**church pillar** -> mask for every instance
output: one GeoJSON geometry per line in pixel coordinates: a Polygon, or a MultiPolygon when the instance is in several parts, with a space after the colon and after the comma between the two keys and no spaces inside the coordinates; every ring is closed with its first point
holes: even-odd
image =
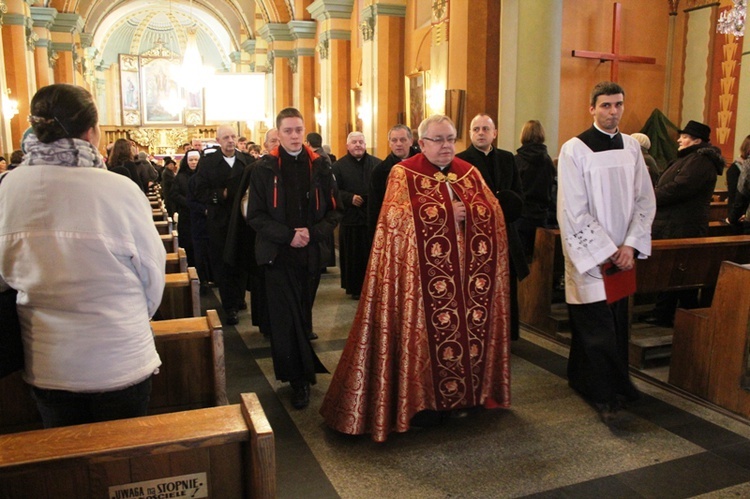
{"type": "MultiPolygon", "coordinates": [[[[750,52],[744,52],[741,56],[741,62],[739,68],[739,86],[737,98],[738,102],[746,103],[750,102],[750,52]]],[[[744,105],[737,108],[737,113],[736,130],[740,131],[735,136],[734,147],[735,155],[744,139],[750,132],[750,106],[744,105]]]]}
{"type": "Polygon", "coordinates": [[[388,0],[383,2],[378,2],[363,9],[360,27],[362,31],[364,43],[363,52],[363,107],[369,103],[371,111],[363,119],[364,130],[371,153],[383,159],[390,153],[387,134],[390,128],[399,123],[399,117],[405,108],[404,89],[405,18],[406,14],[406,1],[388,0]]]}
{"type": "Polygon", "coordinates": [[[558,150],[560,106],[560,79],[562,32],[562,3],[543,0],[512,0],[503,3],[500,22],[502,36],[500,42],[500,87],[498,113],[498,147],[512,151],[518,148],[520,132],[525,122],[532,119],[540,120],[546,132],[546,142],[550,156],[555,157],[558,150]]]}
{"type": "Polygon", "coordinates": [[[346,137],[353,128],[349,118],[351,109],[350,105],[351,77],[350,61],[351,37],[350,20],[353,8],[353,0],[316,0],[306,8],[311,16],[318,21],[318,42],[317,46],[320,62],[320,98],[321,106],[318,123],[324,143],[330,144],[335,156],[342,157],[346,152],[346,137]]]}
{"type": "MultiPolygon", "coordinates": [[[[9,110],[4,104],[4,100],[0,99],[0,153],[9,154],[12,149],[10,118],[7,114],[9,110]]],[[[0,89],[8,89],[5,71],[5,61],[4,57],[0,57],[0,89]]],[[[0,30],[2,30],[4,12],[8,9],[5,3],[0,0],[0,30]]],[[[0,54],[4,54],[4,46],[2,36],[0,36],[0,54]]]]}
{"type": "Polygon", "coordinates": [[[27,118],[29,114],[31,96],[36,92],[36,81],[33,63],[33,51],[37,36],[33,31],[33,22],[30,16],[29,8],[25,1],[17,0],[6,0],[8,12],[3,15],[3,23],[2,34],[6,87],[9,92],[8,98],[18,101],[18,114],[10,119],[10,135],[8,142],[5,146],[8,150],[3,152],[9,153],[20,146],[20,140],[24,132],[28,127],[27,118]]]}
{"type": "Polygon", "coordinates": [[[288,25],[279,23],[267,23],[257,31],[268,44],[267,62],[266,66],[267,70],[272,76],[274,110],[275,114],[282,109],[293,105],[293,76],[290,61],[294,54],[292,37],[288,25]]]}
{"type": "Polygon", "coordinates": [[[241,43],[241,48],[244,53],[241,57],[243,61],[243,64],[246,63],[248,67],[248,72],[256,72],[256,43],[257,43],[255,39],[248,39],[241,43]]]}
{"type": "Polygon", "coordinates": [[[55,81],[59,83],[67,83],[79,85],[85,84],[76,75],[76,70],[75,65],[79,56],[77,49],[75,35],[81,32],[84,24],[80,15],[71,13],[58,13],[50,29],[52,36],[52,48],[56,53],[58,57],[54,69],[54,73],[55,81]]]}
{"type": "Polygon", "coordinates": [[[315,65],[315,45],[316,23],[312,21],[290,21],[288,24],[294,43],[293,55],[290,59],[290,65],[293,76],[293,105],[305,116],[306,128],[308,132],[315,131],[315,81],[316,76],[315,65]]]}
{"type": "Polygon", "coordinates": [[[92,46],[93,42],[93,35],[89,33],[80,33],[80,48],[78,51],[79,56],[77,66],[79,69],[81,77],[84,85],[94,96],[96,91],[95,76],[96,60],[99,55],[99,50],[92,46]]]}
{"type": "Polygon", "coordinates": [[[34,60],[37,88],[41,88],[54,83],[52,64],[50,57],[51,43],[51,39],[50,28],[54,21],[57,14],[57,10],[53,8],[31,6],[30,10],[33,22],[33,28],[38,38],[35,43],[34,60]]]}

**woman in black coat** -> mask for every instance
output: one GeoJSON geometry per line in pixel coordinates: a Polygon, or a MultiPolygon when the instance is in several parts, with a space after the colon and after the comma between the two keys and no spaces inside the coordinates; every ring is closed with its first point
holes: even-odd
{"type": "Polygon", "coordinates": [[[131,179],[143,192],[143,185],[138,174],[133,158],[132,146],[129,140],[121,138],[115,141],[111,152],[107,160],[107,164],[108,170],[121,174],[131,179]]]}
{"type": "Polygon", "coordinates": [[[556,174],[553,162],[549,155],[545,143],[545,132],[540,122],[536,120],[529,120],[523,127],[520,138],[522,145],[517,151],[515,162],[519,170],[524,196],[524,203],[521,217],[515,222],[527,260],[532,258],[536,228],[547,226],[551,210],[556,202],[553,194],[556,174]]]}
{"type": "Polygon", "coordinates": [[[179,169],[169,192],[169,198],[178,215],[178,226],[177,224],[179,246],[185,249],[188,265],[194,267],[196,266],[194,254],[194,249],[191,228],[191,221],[190,208],[188,202],[189,182],[192,176],[196,173],[201,154],[197,151],[189,151],[181,160],[179,169]]]}

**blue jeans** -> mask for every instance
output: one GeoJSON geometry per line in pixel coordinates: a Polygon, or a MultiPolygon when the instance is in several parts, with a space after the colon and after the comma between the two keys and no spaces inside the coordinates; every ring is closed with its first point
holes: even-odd
{"type": "Polygon", "coordinates": [[[59,390],[51,390],[32,387],[32,395],[35,400],[45,428],[58,427],[136,417],[146,415],[150,397],[152,382],[150,375],[146,380],[124,389],[106,392],[88,393],[82,393],[59,390]]]}

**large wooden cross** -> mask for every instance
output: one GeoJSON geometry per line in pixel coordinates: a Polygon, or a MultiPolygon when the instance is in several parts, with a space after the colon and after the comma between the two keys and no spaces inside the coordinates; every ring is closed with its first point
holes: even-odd
{"type": "Polygon", "coordinates": [[[619,62],[628,62],[650,64],[655,64],[655,58],[620,54],[620,39],[621,17],[621,4],[615,1],[614,6],[612,45],[612,50],[610,53],[589,51],[577,50],[572,50],[572,56],[577,57],[591,59],[597,59],[601,62],[612,61],[610,76],[611,81],[616,82],[618,78],[619,66],[619,62]]]}

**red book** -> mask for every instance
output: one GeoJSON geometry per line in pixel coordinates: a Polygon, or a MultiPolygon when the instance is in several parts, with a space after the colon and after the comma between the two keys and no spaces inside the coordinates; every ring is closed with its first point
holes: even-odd
{"type": "Polygon", "coordinates": [[[636,276],[635,265],[629,270],[621,270],[611,262],[606,262],[601,267],[601,271],[604,283],[607,303],[611,304],[635,293],[636,289],[636,276]]]}

